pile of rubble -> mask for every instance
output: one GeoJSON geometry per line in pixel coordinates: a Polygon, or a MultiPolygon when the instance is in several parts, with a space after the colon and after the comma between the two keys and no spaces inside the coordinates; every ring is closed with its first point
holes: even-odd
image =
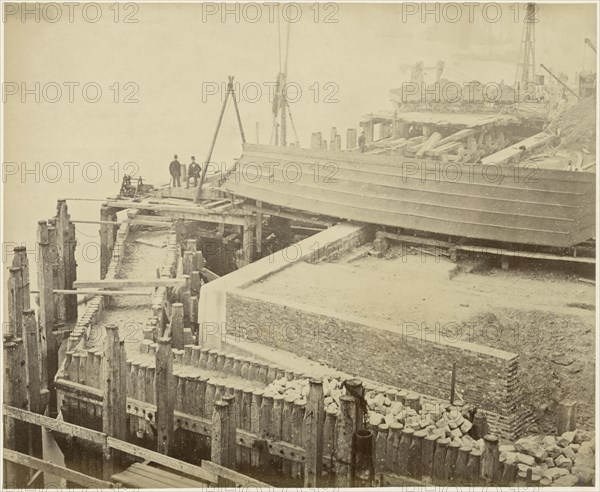
{"type": "Polygon", "coordinates": [[[549,132],[559,135],[561,144],[557,148],[562,150],[581,151],[592,154],[596,154],[596,104],[595,97],[591,98],[583,99],[574,105],[565,107],[563,111],[552,121],[548,128],[549,132]]]}
{"type": "MultiPolygon", "coordinates": [[[[375,426],[382,424],[399,424],[403,427],[409,427],[416,431],[423,429],[431,435],[435,434],[460,444],[483,449],[483,439],[475,440],[468,434],[474,424],[458,408],[450,406],[430,405],[421,406],[418,400],[416,408],[398,401],[393,401],[382,389],[373,389],[365,393],[365,398],[368,409],[367,417],[370,425],[375,426]]],[[[309,390],[309,381],[305,379],[289,380],[284,377],[270,384],[264,391],[264,395],[269,396],[281,395],[286,397],[290,396],[296,400],[306,400],[309,390]]],[[[339,413],[339,398],[347,392],[342,380],[324,378],[323,383],[325,410],[331,413],[339,413]]]]}
{"type": "Polygon", "coordinates": [[[517,463],[519,476],[525,478],[530,468],[532,475],[540,477],[540,485],[559,487],[566,487],[578,485],[592,485],[595,471],[595,443],[593,434],[579,430],[566,432],[559,436],[541,436],[537,435],[521,438],[513,444],[500,445],[500,460],[510,463],[517,463]]]}
{"type": "MultiPolygon", "coordinates": [[[[500,461],[517,464],[519,478],[525,479],[530,472],[533,477],[539,477],[539,485],[561,487],[580,485],[591,485],[594,479],[595,467],[595,443],[593,434],[580,430],[566,432],[560,436],[547,436],[535,435],[522,438],[512,444],[500,444],[500,461]]],[[[389,398],[389,393],[381,389],[374,389],[365,392],[365,398],[368,409],[367,417],[370,425],[393,424],[418,430],[423,429],[431,435],[438,435],[443,438],[448,438],[455,443],[484,451],[484,440],[471,438],[473,424],[464,411],[452,406],[428,405],[414,407],[389,398]]],[[[270,384],[264,391],[265,396],[280,395],[302,401],[307,399],[309,388],[309,379],[290,380],[282,378],[270,384]]],[[[334,378],[330,379],[324,378],[323,383],[325,410],[330,413],[339,413],[339,398],[348,392],[342,381],[334,378]]]]}

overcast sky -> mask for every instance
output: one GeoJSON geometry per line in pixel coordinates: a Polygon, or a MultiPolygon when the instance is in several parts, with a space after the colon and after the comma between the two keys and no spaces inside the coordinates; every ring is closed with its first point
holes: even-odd
{"type": "MultiPolygon", "coordinates": [[[[273,82],[279,69],[278,19],[284,17],[279,8],[272,20],[265,6],[257,23],[255,10],[240,11],[239,23],[232,14],[223,19],[216,3],[209,8],[199,4],[135,4],[137,10],[120,6],[118,23],[112,4],[101,4],[101,18],[94,23],[96,11],[75,9],[71,23],[66,9],[55,23],[55,11],[40,12],[40,23],[30,15],[23,20],[20,11],[6,16],[4,45],[4,81],[33,88],[36,81],[49,90],[46,96],[55,97],[50,83],[64,87],[62,96],[54,103],[42,96],[38,104],[30,94],[23,103],[20,94],[6,96],[4,161],[32,163],[98,162],[105,171],[102,181],[91,183],[76,173],[74,185],[62,179],[55,183],[6,178],[6,214],[27,193],[31,209],[49,210],[60,195],[104,196],[119,189],[108,169],[114,163],[136,162],[140,174],[158,184],[168,180],[167,166],[175,152],[187,163],[191,154],[204,161],[221,105],[219,96],[202,97],[203,85],[224,82],[229,74],[250,90],[253,83],[263,87],[262,97],[255,102],[241,100],[240,108],[248,140],[255,142],[258,121],[261,144],[268,142],[271,131],[271,108],[266,83],[273,82]],[[103,90],[97,103],[85,102],[80,87],[91,82],[103,90]],[[74,90],[74,102],[69,102],[66,83],[80,83],[74,90]],[[123,103],[127,95],[137,103],[123,103]]],[[[473,80],[513,83],[523,27],[524,9],[516,12],[512,4],[503,4],[499,14],[494,7],[474,6],[471,20],[465,7],[456,23],[457,11],[440,9],[439,23],[433,13],[423,18],[418,11],[396,4],[343,4],[318,7],[302,4],[300,21],[292,24],[289,53],[289,80],[298,83],[303,95],[291,108],[302,145],[309,146],[311,132],[322,131],[327,136],[332,125],[345,135],[346,128],[357,127],[362,114],[390,107],[389,90],[408,78],[410,66],[421,59],[427,67],[445,60],[445,77],[459,82],[473,80]]],[[[596,8],[595,4],[540,4],[536,24],[536,61],[568,74],[571,81],[584,65],[589,69],[596,59],[584,43],[585,36],[596,40],[596,8]]],[[[227,162],[242,152],[232,107],[226,115],[214,158],[227,162]]],[[[27,212],[6,223],[7,238],[24,237],[42,212],[27,212]]],[[[248,89],[246,96],[254,98],[256,94],[248,89]]]]}

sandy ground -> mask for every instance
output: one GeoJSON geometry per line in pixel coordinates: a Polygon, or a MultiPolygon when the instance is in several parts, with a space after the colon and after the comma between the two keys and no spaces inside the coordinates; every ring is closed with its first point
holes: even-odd
{"type": "Polygon", "coordinates": [[[538,418],[540,430],[553,429],[556,404],[564,398],[575,398],[580,401],[578,422],[587,428],[593,428],[595,388],[594,382],[595,338],[595,286],[578,282],[576,276],[558,272],[490,269],[476,273],[460,274],[451,279],[449,273],[456,266],[447,260],[421,254],[398,257],[392,254],[389,259],[366,256],[348,264],[348,256],[329,263],[297,264],[251,287],[252,291],[284,298],[343,314],[378,320],[393,324],[399,330],[408,329],[406,323],[425,323],[428,329],[438,329],[453,339],[459,333],[462,339],[520,354],[520,375],[526,402],[538,418]]]}
{"type": "MultiPolygon", "coordinates": [[[[101,322],[92,329],[87,340],[89,346],[98,346],[103,343],[104,335],[104,326],[110,323],[118,323],[121,340],[125,340],[125,348],[127,352],[135,353],[139,352],[139,345],[143,339],[143,329],[150,314],[150,297],[155,288],[136,288],[130,290],[145,291],[149,292],[147,296],[131,296],[113,297],[109,308],[103,312],[101,322]]],[[[159,247],[166,244],[168,231],[163,230],[159,231],[153,230],[130,232],[125,250],[129,252],[125,257],[120,278],[135,279],[155,278],[156,270],[163,262],[167,253],[166,247],[159,247]],[[136,242],[137,238],[154,243],[157,247],[147,245],[136,242]]]]}

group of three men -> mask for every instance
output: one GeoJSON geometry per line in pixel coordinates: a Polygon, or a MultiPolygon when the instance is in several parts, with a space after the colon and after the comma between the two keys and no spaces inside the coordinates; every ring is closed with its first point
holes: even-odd
{"type": "MultiPolygon", "coordinates": [[[[178,160],[178,156],[174,154],[174,160],[170,163],[169,167],[169,171],[172,179],[172,187],[181,187],[181,183],[180,180],[182,172],[182,165],[178,160]]],[[[198,179],[200,178],[201,168],[199,164],[195,162],[195,157],[191,156],[192,161],[188,166],[186,187],[189,187],[191,178],[193,178],[195,188],[198,184],[198,179]]]]}

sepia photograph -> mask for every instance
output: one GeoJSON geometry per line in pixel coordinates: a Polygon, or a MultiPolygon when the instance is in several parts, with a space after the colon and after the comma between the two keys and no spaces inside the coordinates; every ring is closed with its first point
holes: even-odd
{"type": "Polygon", "coordinates": [[[2,114],[2,488],[9,491],[86,489],[331,490],[362,489],[416,491],[597,489],[598,364],[597,251],[598,0],[526,2],[210,2],[191,1],[1,2],[2,114]]]}

